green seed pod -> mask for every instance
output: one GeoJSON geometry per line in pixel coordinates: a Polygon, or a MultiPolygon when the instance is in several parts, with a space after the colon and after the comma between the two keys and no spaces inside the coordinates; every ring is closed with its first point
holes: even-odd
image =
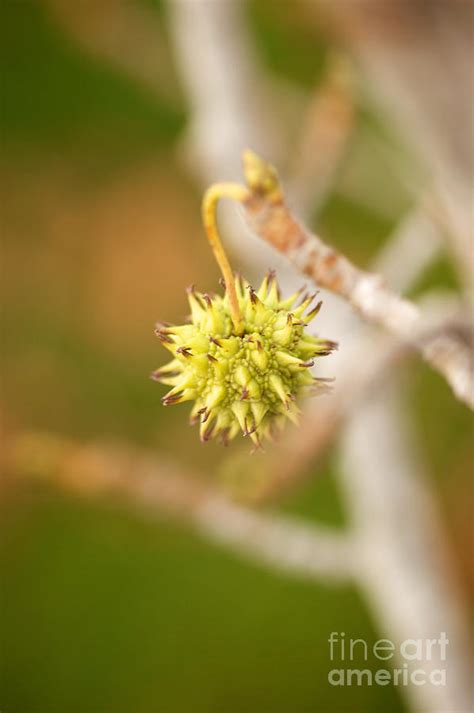
{"type": "Polygon", "coordinates": [[[321,301],[311,308],[316,295],[302,296],[301,291],[282,301],[274,272],[269,272],[257,292],[242,277],[235,277],[234,281],[241,321],[238,331],[233,320],[228,291],[222,296],[198,293],[193,287],[187,291],[191,312],[189,325],[172,326],[162,322],[157,325],[156,333],[165,348],[171,352],[172,360],[152,374],[153,379],[173,388],[161,399],[166,406],[192,400],[191,423],[200,423],[200,436],[202,443],[217,437],[226,445],[239,433],[249,437],[258,448],[264,438],[272,438],[283,426],[287,419],[297,423],[299,411],[296,401],[306,393],[327,391],[327,380],[314,377],[310,371],[315,358],[329,354],[338,347],[335,342],[311,336],[305,329],[320,310],[321,301]]]}

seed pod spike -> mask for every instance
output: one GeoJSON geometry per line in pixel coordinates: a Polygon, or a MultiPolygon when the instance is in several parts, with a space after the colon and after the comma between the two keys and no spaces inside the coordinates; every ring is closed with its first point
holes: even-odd
{"type": "Polygon", "coordinates": [[[319,301],[313,309],[311,310],[304,316],[306,321],[309,323],[318,314],[320,310],[322,305],[322,301],[319,301]]]}

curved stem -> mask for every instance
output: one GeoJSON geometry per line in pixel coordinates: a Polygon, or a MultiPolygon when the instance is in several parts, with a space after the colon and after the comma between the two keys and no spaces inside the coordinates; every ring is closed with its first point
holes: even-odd
{"type": "Polygon", "coordinates": [[[234,275],[218,233],[216,214],[217,203],[222,198],[227,198],[243,203],[250,195],[248,189],[237,183],[217,183],[210,186],[205,192],[202,203],[202,218],[207,237],[223,276],[228,297],[231,315],[236,333],[240,335],[243,331],[243,323],[235,286],[234,275]]]}

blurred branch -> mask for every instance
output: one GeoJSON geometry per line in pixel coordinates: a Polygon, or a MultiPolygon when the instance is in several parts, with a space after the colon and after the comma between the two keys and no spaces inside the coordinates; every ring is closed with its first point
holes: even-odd
{"type": "Polygon", "coordinates": [[[349,59],[337,53],[330,56],[327,71],[322,83],[314,93],[303,120],[300,139],[292,153],[288,173],[290,177],[288,189],[299,215],[308,215],[322,205],[333,185],[338,170],[354,131],[356,110],[355,101],[355,80],[349,59]]]}
{"type": "Polygon", "coordinates": [[[438,204],[442,206],[451,229],[447,233],[453,256],[468,293],[473,291],[472,258],[472,199],[474,152],[474,135],[472,131],[472,75],[473,5],[469,2],[394,2],[390,0],[341,0],[336,4],[326,0],[304,5],[308,18],[313,15],[319,27],[323,16],[330,20],[333,28],[358,61],[373,87],[372,100],[404,130],[405,139],[427,167],[438,204]]]}
{"type": "Polygon", "coordinates": [[[230,501],[218,491],[205,484],[204,478],[169,461],[119,446],[93,445],[80,445],[62,438],[40,433],[24,433],[12,437],[4,459],[5,472],[12,474],[9,483],[17,483],[19,476],[59,486],[69,493],[85,497],[112,497],[136,508],[141,515],[161,516],[165,514],[192,524],[196,530],[210,539],[247,558],[274,569],[307,579],[324,579],[343,582],[353,575],[355,565],[349,539],[344,535],[327,528],[293,518],[254,512],[230,501]]]}
{"type": "Polygon", "coordinates": [[[316,285],[328,289],[349,301],[359,314],[367,321],[381,326],[419,350],[430,364],[443,374],[458,398],[474,409],[474,392],[472,358],[470,346],[452,337],[436,336],[428,342],[419,338],[424,326],[422,316],[416,305],[401,297],[386,286],[381,276],[360,269],[297,221],[288,208],[273,168],[250,152],[246,152],[244,158],[244,169],[250,191],[248,199],[243,203],[245,217],[254,232],[286,256],[299,271],[313,280],[316,285]]]}
{"type": "MultiPolygon", "coordinates": [[[[445,631],[449,639],[449,672],[446,687],[414,686],[408,690],[416,711],[469,711],[470,693],[469,677],[470,665],[469,638],[465,607],[450,570],[445,536],[440,525],[441,520],[436,503],[410,438],[405,405],[401,396],[401,385],[393,376],[372,390],[357,413],[357,417],[350,420],[343,431],[341,465],[339,472],[355,548],[360,566],[358,573],[360,585],[381,627],[398,643],[410,638],[425,637],[445,631]]],[[[432,670],[446,667],[437,650],[426,664],[432,670]]]]}
{"type": "Polygon", "coordinates": [[[264,150],[278,154],[281,127],[275,122],[271,107],[269,88],[246,33],[243,3],[238,0],[219,2],[204,0],[169,0],[167,4],[168,20],[177,67],[190,105],[191,113],[186,144],[188,165],[206,184],[219,180],[237,177],[239,169],[241,147],[253,142],[264,150]]]}
{"type": "Polygon", "coordinates": [[[430,215],[427,205],[427,199],[422,198],[412,211],[402,219],[393,234],[388,239],[380,253],[376,258],[372,266],[373,271],[383,275],[386,282],[390,287],[400,293],[405,293],[415,285],[426,269],[440,253],[442,245],[441,228],[435,219],[430,215]]]}

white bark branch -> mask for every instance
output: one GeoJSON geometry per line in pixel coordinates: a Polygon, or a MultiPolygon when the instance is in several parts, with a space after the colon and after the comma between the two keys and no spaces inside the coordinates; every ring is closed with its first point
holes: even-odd
{"type": "Polygon", "coordinates": [[[427,342],[418,338],[425,331],[423,318],[418,306],[389,289],[380,275],[363,271],[296,220],[286,205],[277,183],[268,192],[263,186],[272,168],[262,163],[260,184],[252,186],[251,194],[244,206],[244,217],[254,232],[284,255],[303,274],[311,278],[316,285],[327,289],[348,300],[353,307],[366,321],[379,325],[420,351],[425,359],[444,376],[459,399],[474,409],[474,376],[472,346],[452,337],[435,337],[427,342]]]}
{"type": "Polygon", "coordinates": [[[359,567],[358,579],[382,630],[399,644],[405,639],[438,638],[441,632],[446,632],[449,642],[446,662],[439,658],[440,648],[433,648],[433,658],[419,664],[428,672],[435,669],[447,669],[447,685],[440,687],[429,684],[411,687],[411,696],[418,711],[468,711],[470,707],[469,662],[469,635],[462,615],[463,607],[447,564],[446,543],[439,527],[440,517],[420,465],[412,450],[406,424],[406,411],[401,409],[399,384],[392,381],[372,392],[343,431],[340,475],[359,567]]]}
{"type": "Polygon", "coordinates": [[[204,477],[146,453],[116,446],[77,444],[55,436],[38,433],[25,433],[14,436],[4,457],[8,463],[7,471],[18,477],[35,478],[60,487],[74,495],[112,498],[128,506],[133,505],[141,516],[162,517],[166,515],[182,520],[215,543],[259,564],[304,579],[323,579],[334,582],[344,582],[353,577],[355,564],[350,540],[345,534],[292,517],[259,513],[233,503],[217,490],[207,486],[204,477]]]}

